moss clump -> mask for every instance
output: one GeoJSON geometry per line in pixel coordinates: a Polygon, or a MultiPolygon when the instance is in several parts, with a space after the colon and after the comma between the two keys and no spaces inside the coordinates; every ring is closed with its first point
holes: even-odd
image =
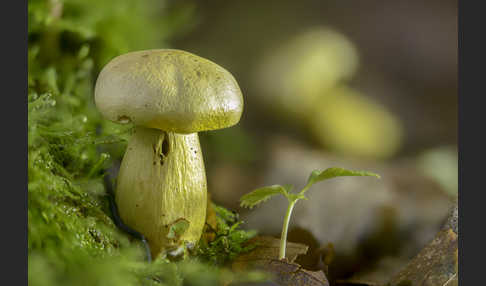
{"type": "Polygon", "coordinates": [[[110,165],[113,159],[120,159],[124,152],[130,127],[120,126],[103,120],[93,104],[93,85],[100,68],[114,56],[134,50],[165,47],[165,36],[175,31],[174,23],[185,21],[187,13],[176,13],[182,18],[177,21],[172,17],[156,17],[152,15],[158,2],[131,0],[29,0],[28,5],[28,229],[28,285],[181,285],[182,281],[190,279],[202,268],[209,268],[203,273],[210,278],[197,278],[203,283],[231,276],[220,269],[193,261],[174,263],[159,260],[150,265],[144,262],[144,252],[138,243],[117,229],[112,220],[102,179],[102,170],[110,165]]]}
{"type": "Polygon", "coordinates": [[[222,207],[212,204],[212,208],[216,215],[216,224],[214,228],[207,224],[205,230],[205,237],[199,242],[198,252],[199,256],[205,261],[213,265],[224,265],[237,257],[241,253],[249,251],[255,247],[254,245],[243,246],[245,242],[256,235],[256,231],[244,231],[239,228],[242,223],[239,219],[237,214],[230,211],[222,207]],[[211,239],[203,239],[209,236],[208,234],[212,235],[211,239]]]}

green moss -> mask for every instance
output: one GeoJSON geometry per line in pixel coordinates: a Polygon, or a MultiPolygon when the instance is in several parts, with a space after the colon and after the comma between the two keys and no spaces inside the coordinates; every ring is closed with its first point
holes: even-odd
{"type": "Polygon", "coordinates": [[[254,245],[245,245],[245,242],[256,235],[256,231],[245,231],[239,228],[242,222],[238,219],[238,215],[220,206],[213,204],[212,206],[216,213],[217,226],[215,230],[210,229],[206,229],[206,232],[214,232],[215,236],[214,240],[208,242],[201,240],[199,244],[198,251],[199,257],[213,265],[224,265],[231,261],[241,253],[247,252],[255,247],[254,245]]]}
{"type": "MultiPolygon", "coordinates": [[[[99,70],[107,61],[115,56],[132,50],[167,47],[166,35],[176,33],[181,24],[172,17],[158,17],[152,13],[158,11],[161,6],[160,1],[118,0],[29,0],[28,5],[28,269],[29,285],[180,285],[195,275],[198,268],[210,268],[205,264],[195,261],[176,263],[159,262],[148,264],[144,262],[144,252],[139,243],[117,229],[112,221],[102,180],[102,170],[123,156],[131,127],[114,124],[102,119],[94,105],[93,96],[93,86],[99,70]]],[[[203,272],[213,280],[222,278],[224,270],[217,268],[203,272]]],[[[187,19],[187,13],[178,13],[187,19]]]]}

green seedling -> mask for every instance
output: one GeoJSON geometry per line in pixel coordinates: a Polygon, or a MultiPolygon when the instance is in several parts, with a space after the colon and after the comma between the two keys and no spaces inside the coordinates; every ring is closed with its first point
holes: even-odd
{"type": "Polygon", "coordinates": [[[290,218],[293,209],[297,201],[301,199],[306,200],[305,193],[311,186],[318,182],[329,179],[344,176],[373,176],[379,178],[381,177],[375,173],[364,171],[354,171],[341,168],[337,168],[329,168],[323,171],[315,170],[310,175],[304,188],[300,192],[296,193],[292,192],[293,185],[273,185],[260,188],[253,190],[253,191],[242,196],[240,200],[240,205],[243,207],[252,208],[276,195],[280,194],[286,197],[289,203],[285,216],[282,229],[279,253],[279,259],[284,259],[285,257],[287,235],[290,218]]]}

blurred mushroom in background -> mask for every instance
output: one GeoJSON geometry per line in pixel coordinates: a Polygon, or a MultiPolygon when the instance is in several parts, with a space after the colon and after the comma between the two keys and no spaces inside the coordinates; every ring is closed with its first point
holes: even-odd
{"type": "Polygon", "coordinates": [[[321,145],[333,153],[346,157],[351,157],[373,159],[384,159],[393,157],[397,152],[401,146],[401,142],[403,135],[402,126],[399,120],[395,115],[388,111],[386,107],[376,102],[371,98],[364,95],[352,88],[344,86],[337,86],[325,92],[328,94],[319,98],[309,112],[309,127],[313,135],[321,145]]]}
{"type": "Polygon", "coordinates": [[[287,119],[305,119],[316,100],[325,95],[324,93],[338,83],[348,79],[355,73],[358,65],[358,55],[355,47],[345,36],[329,28],[323,27],[314,27],[291,38],[276,49],[270,49],[264,53],[254,73],[256,87],[262,95],[258,97],[268,107],[287,119]]]}
{"type": "Polygon", "coordinates": [[[269,50],[263,57],[255,75],[255,85],[260,94],[259,99],[274,115],[283,121],[304,129],[324,148],[341,155],[382,159],[392,157],[399,150],[402,137],[402,128],[400,120],[383,105],[347,85],[347,81],[354,75],[358,67],[358,55],[355,47],[347,37],[329,28],[323,27],[314,27],[289,40],[276,50],[269,50]]]}

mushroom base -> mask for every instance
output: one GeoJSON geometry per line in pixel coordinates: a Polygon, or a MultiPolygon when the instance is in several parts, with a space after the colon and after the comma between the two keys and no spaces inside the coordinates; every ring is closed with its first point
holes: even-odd
{"type": "Polygon", "coordinates": [[[148,239],[153,257],[166,253],[188,243],[195,244],[199,240],[205,223],[207,200],[207,186],[203,159],[197,133],[187,134],[180,134],[142,127],[137,127],[128,144],[126,152],[122,161],[117,181],[116,200],[121,218],[129,226],[142,233],[148,239]]]}

